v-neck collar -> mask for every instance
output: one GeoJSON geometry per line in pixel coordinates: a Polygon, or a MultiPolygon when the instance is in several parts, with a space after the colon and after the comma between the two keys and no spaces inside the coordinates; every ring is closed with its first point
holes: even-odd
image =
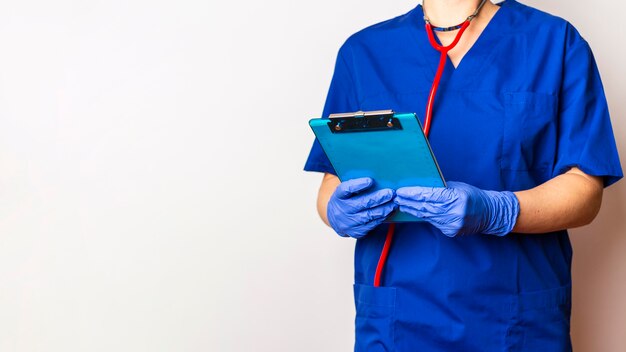
{"type": "MultiPolygon", "coordinates": [[[[442,75],[441,82],[442,86],[446,85],[452,81],[452,77],[455,76],[454,81],[462,86],[468,83],[478,75],[489,59],[491,51],[503,34],[502,27],[506,22],[508,8],[515,0],[506,0],[496,5],[501,7],[489,21],[477,39],[465,54],[456,69],[448,56],[446,59],[446,66],[442,75]]],[[[409,13],[412,18],[411,25],[411,31],[416,39],[418,48],[421,52],[420,59],[425,67],[424,73],[429,81],[433,80],[436,72],[440,57],[440,52],[433,48],[430,43],[426,32],[422,5],[419,5],[409,13]]],[[[438,42],[440,40],[435,36],[438,42]]]]}

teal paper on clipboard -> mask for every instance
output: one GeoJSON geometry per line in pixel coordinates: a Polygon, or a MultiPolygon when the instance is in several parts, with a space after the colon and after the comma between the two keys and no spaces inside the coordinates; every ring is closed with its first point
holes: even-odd
{"type": "MultiPolygon", "coordinates": [[[[375,189],[391,188],[396,189],[407,186],[445,187],[445,181],[416,115],[412,113],[395,113],[391,110],[334,114],[327,118],[316,118],[308,122],[341,181],[362,177],[372,177],[375,181],[375,189]]],[[[408,214],[396,212],[386,222],[403,222],[420,221],[420,219],[408,214]]]]}

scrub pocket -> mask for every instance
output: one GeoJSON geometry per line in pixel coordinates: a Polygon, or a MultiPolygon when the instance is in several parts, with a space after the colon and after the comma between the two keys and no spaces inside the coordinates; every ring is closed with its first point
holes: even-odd
{"type": "Polygon", "coordinates": [[[390,287],[375,287],[367,285],[354,284],[354,294],[356,309],[355,331],[356,330],[355,352],[368,351],[368,352],[391,351],[395,351],[394,342],[394,328],[396,297],[396,288],[390,287]]]}
{"type": "Polygon", "coordinates": [[[506,176],[508,174],[518,181],[528,178],[527,182],[531,187],[533,183],[541,183],[547,180],[550,176],[557,150],[557,112],[558,102],[556,96],[547,94],[530,92],[504,92],[505,120],[502,150],[501,168],[506,176]]]}
{"type": "Polygon", "coordinates": [[[514,322],[511,326],[507,335],[508,345],[506,351],[540,351],[563,352],[572,350],[570,335],[571,295],[571,285],[553,289],[519,294],[515,300],[514,322]]]}

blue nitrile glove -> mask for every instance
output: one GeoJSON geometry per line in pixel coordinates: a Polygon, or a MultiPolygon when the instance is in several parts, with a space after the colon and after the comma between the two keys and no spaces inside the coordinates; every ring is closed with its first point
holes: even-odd
{"type": "Polygon", "coordinates": [[[382,223],[397,207],[393,200],[395,194],[393,190],[389,189],[384,189],[376,191],[368,191],[374,184],[374,180],[366,177],[344,181],[339,185],[329,200],[327,208],[327,217],[331,226],[340,236],[347,237],[361,238],[374,228],[382,223]]]}
{"type": "Polygon", "coordinates": [[[461,182],[448,182],[448,188],[416,187],[405,187],[397,190],[394,202],[399,205],[399,210],[423,219],[435,226],[447,236],[452,237],[461,234],[469,234],[482,233],[503,236],[511,232],[515,225],[520,210],[518,198],[511,192],[486,191],[461,182]]]}

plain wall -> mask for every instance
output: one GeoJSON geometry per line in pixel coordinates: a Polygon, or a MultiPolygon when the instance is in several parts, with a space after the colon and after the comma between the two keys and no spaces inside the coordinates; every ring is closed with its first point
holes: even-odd
{"type": "MultiPolygon", "coordinates": [[[[366,26],[406,12],[417,4],[413,1],[232,1],[4,1],[0,2],[0,351],[350,351],[353,343],[352,260],[353,240],[339,238],[316,217],[315,198],[321,175],[301,172],[313,138],[306,121],[320,114],[330,79],[337,49],[350,34],[366,26]]],[[[571,232],[574,246],[574,309],[572,330],[576,351],[626,351],[626,184],[624,180],[606,191],[602,210],[594,224],[571,232]]],[[[626,156],[626,102],[620,94],[626,90],[625,50],[619,45],[626,35],[623,18],[626,7],[621,1],[529,1],[528,3],[571,20],[592,46],[602,74],[621,155],[626,156]]]]}

